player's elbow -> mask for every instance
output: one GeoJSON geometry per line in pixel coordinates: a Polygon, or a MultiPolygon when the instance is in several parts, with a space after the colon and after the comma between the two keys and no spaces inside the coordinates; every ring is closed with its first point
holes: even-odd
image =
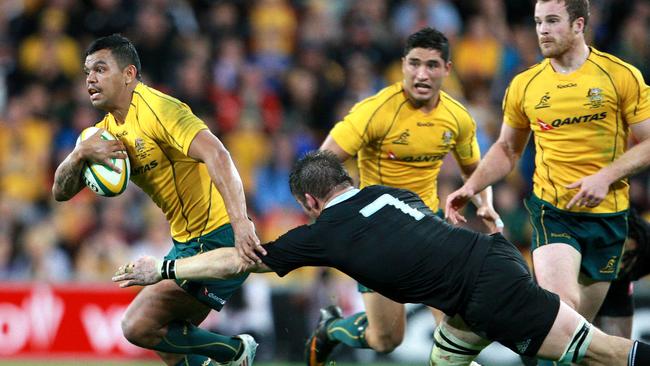
{"type": "Polygon", "coordinates": [[[57,187],[57,185],[53,185],[52,190],[52,195],[55,201],[60,202],[66,201],[70,199],[69,195],[66,195],[62,190],[57,187]]]}

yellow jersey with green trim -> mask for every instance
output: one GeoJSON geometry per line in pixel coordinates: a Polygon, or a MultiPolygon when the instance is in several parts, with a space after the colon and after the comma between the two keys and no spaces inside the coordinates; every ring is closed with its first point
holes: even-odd
{"type": "Polygon", "coordinates": [[[187,156],[191,142],[200,131],[208,128],[199,118],[195,116],[187,105],[159,91],[140,83],[135,88],[125,123],[117,124],[113,115],[107,114],[96,126],[108,130],[126,146],[131,166],[131,181],[137,185],[161,208],[170,224],[172,237],[177,241],[184,242],[208,233],[229,222],[229,218],[222,197],[212,182],[205,164],[187,156]]]}
{"type": "Polygon", "coordinates": [[[441,90],[438,106],[427,114],[410,104],[401,81],[385,88],[376,94],[356,104],[344,119],[336,124],[330,132],[331,137],[345,152],[352,156],[357,155],[361,188],[371,185],[380,184],[415,191],[434,212],[438,209],[437,178],[444,157],[451,151],[459,164],[466,166],[480,161],[480,152],[476,136],[476,124],[470,114],[461,104],[441,90]]]}
{"type": "MultiPolygon", "coordinates": [[[[609,54],[591,48],[588,58],[578,70],[566,75],[555,72],[549,58],[517,75],[508,87],[503,101],[504,123],[514,128],[533,130],[536,151],[534,180],[534,192],[536,196],[562,210],[566,210],[566,205],[579,190],[565,187],[584,177],[594,174],[623,154],[625,150],[630,126],[650,118],[650,91],[638,69],[609,54]]],[[[627,178],[611,184],[609,193],[601,204],[594,208],[573,206],[569,211],[582,213],[609,214],[624,211],[629,207],[628,185],[627,178]]]]}

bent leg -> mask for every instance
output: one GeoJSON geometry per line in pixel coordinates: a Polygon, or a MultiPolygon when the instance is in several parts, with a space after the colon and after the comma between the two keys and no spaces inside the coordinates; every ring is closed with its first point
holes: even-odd
{"type": "Polygon", "coordinates": [[[554,244],[548,244],[538,248],[532,252],[534,275],[537,282],[541,287],[547,290],[558,294],[563,301],[572,308],[577,310],[580,305],[580,286],[578,282],[578,278],[580,269],[581,255],[576,249],[567,244],[559,243],[554,244]]]}
{"type": "MultiPolygon", "coordinates": [[[[634,343],[630,340],[619,337],[607,335],[592,325],[585,321],[583,317],[565,303],[561,303],[558,314],[552,327],[538,352],[538,356],[546,359],[557,360],[569,358],[575,362],[586,365],[609,366],[627,366],[629,357],[634,343]],[[589,328],[588,334],[581,331],[585,326],[589,328]],[[573,352],[574,357],[566,357],[569,352],[573,352]]],[[[644,349],[639,357],[647,357],[644,349]]]]}
{"type": "Polygon", "coordinates": [[[402,343],[404,337],[406,321],[405,309],[404,305],[389,299],[375,292],[368,292],[362,294],[366,310],[368,325],[365,331],[365,339],[368,345],[377,352],[386,353],[393,351],[398,346],[402,343]]]}
{"type": "Polygon", "coordinates": [[[219,362],[229,361],[233,359],[240,350],[242,345],[240,340],[210,332],[196,327],[207,315],[210,309],[188,294],[172,281],[162,281],[155,285],[145,287],[128,307],[122,322],[122,327],[125,338],[132,343],[141,347],[158,351],[162,359],[169,365],[175,365],[185,357],[177,354],[198,354],[207,356],[219,362]]]}

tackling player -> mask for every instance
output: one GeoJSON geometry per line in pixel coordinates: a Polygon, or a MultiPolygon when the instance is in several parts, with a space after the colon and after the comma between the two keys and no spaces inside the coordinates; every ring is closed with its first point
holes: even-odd
{"type": "MultiPolygon", "coordinates": [[[[170,223],[174,245],[166,258],[172,259],[189,256],[215,248],[236,246],[245,259],[252,262],[259,260],[254,251],[264,252],[255,233],[253,223],[248,219],[241,180],[227,150],[200,119],[195,116],[187,105],[142,83],[140,61],[136,49],[128,39],[118,34],[96,39],[87,49],[85,61],[86,85],[93,106],[108,113],[96,126],[107,130],[117,137],[118,141],[103,141],[98,133],[79,144],[57,168],[52,192],[57,201],[69,200],[82,189],[81,171],[86,162],[101,163],[119,171],[111,162],[110,158],[130,158],[132,170],[131,180],[143,190],[163,211],[170,223]]],[[[167,365],[204,365],[212,361],[234,365],[250,363],[254,355],[256,344],[249,335],[230,337],[206,331],[196,326],[206,317],[211,308],[219,311],[234,291],[240,287],[247,275],[243,274],[227,280],[193,281],[164,281],[140,291],[126,311],[122,324],[124,335],[132,344],[157,351],[167,365]]]]}
{"type": "Polygon", "coordinates": [[[533,194],[525,201],[533,228],[532,256],[536,280],[542,287],[560,295],[561,299],[589,320],[593,320],[617,272],[627,233],[627,213],[629,206],[627,177],[650,165],[650,90],[638,69],[611,55],[587,46],[584,33],[589,19],[589,0],[538,0],[535,7],[535,24],[540,48],[545,60],[516,76],[506,92],[503,103],[504,121],[499,138],[461,189],[449,195],[445,212],[454,223],[465,219],[457,212],[475,193],[505,177],[515,166],[532,131],[534,135],[536,154],[533,194]],[[628,150],[625,145],[630,131],[639,143],[628,150]]]}
{"type": "MultiPolygon", "coordinates": [[[[332,151],[342,162],[356,155],[360,173],[360,187],[379,184],[408,189],[417,193],[434,213],[442,217],[437,192],[437,179],[443,160],[451,151],[464,177],[469,176],[476,168],[480,159],[480,152],[476,136],[476,123],[464,106],[440,89],[444,79],[451,70],[449,43],[443,33],[431,28],[425,28],[409,36],[404,49],[402,61],[403,80],[356,104],[345,118],[333,128],[320,149],[332,151]]],[[[337,307],[329,307],[321,310],[321,320],[335,318],[339,332],[323,335],[314,334],[308,342],[306,352],[309,366],[323,365],[334,345],[340,342],[356,348],[371,348],[379,352],[390,352],[403,341],[406,320],[404,305],[391,300],[364,286],[358,285],[367,311],[343,319],[337,307]]],[[[492,206],[491,190],[489,187],[474,197],[478,216],[482,218],[491,231],[500,231],[503,224],[492,206]]],[[[434,311],[439,323],[441,317],[434,311]]]]}
{"type": "MultiPolygon", "coordinates": [[[[376,185],[359,190],[352,187],[352,180],[336,157],[328,152],[309,153],[297,162],[290,176],[291,191],[308,215],[315,219],[314,224],[297,227],[265,246],[268,253],[261,264],[247,264],[233,248],[221,248],[189,258],[161,262],[152,257],[144,257],[120,267],[113,279],[123,287],[156,283],[163,278],[192,279],[227,278],[248,272],[276,272],[280,277],[301,266],[330,266],[338,269],[396,302],[422,303],[463,319],[467,325],[444,323],[438,327],[443,329],[436,341],[445,354],[430,361],[431,365],[442,366],[468,364],[488,342],[484,338],[497,341],[519,354],[531,355],[588,365],[637,366],[650,364],[650,345],[604,334],[560,300],[559,296],[541,288],[533,280],[526,264],[518,249],[499,234],[487,235],[449,225],[434,214],[416,194],[408,190],[376,185]]],[[[332,322],[318,326],[322,332],[335,332],[332,322]]]]}

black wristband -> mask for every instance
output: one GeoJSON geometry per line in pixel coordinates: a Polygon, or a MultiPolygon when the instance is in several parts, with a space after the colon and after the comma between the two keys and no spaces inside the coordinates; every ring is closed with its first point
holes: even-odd
{"type": "Polygon", "coordinates": [[[160,270],[162,279],[176,279],[175,266],[175,260],[163,260],[162,265],[160,270]]]}

